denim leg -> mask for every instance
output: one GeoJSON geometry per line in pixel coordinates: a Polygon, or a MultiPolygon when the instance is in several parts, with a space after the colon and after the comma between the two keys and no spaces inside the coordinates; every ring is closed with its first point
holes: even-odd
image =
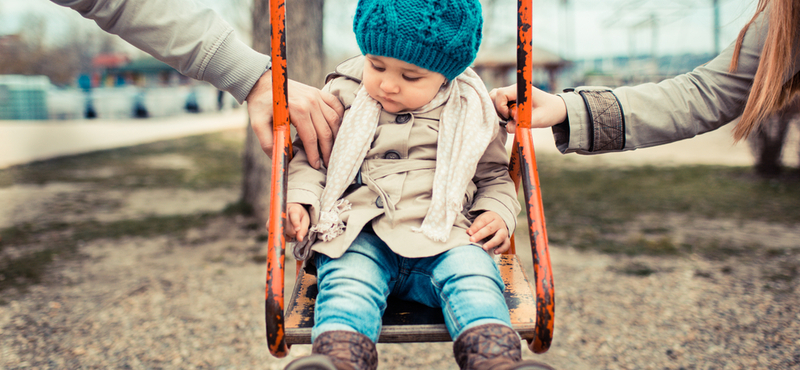
{"type": "Polygon", "coordinates": [[[312,342],[323,332],[335,330],[344,330],[355,331],[369,337],[373,342],[377,342],[381,328],[381,319],[386,306],[386,299],[390,291],[390,283],[396,275],[397,256],[372,232],[362,232],[346,252],[339,258],[334,259],[321,254],[317,255],[318,292],[315,309],[315,324],[312,330],[312,342]]]}
{"type": "Polygon", "coordinates": [[[466,245],[449,250],[437,256],[417,260],[410,273],[410,277],[402,289],[406,298],[434,307],[441,306],[447,328],[454,341],[465,330],[475,326],[492,323],[511,326],[509,312],[503,293],[504,285],[496,264],[490,255],[478,246],[466,245]]]}

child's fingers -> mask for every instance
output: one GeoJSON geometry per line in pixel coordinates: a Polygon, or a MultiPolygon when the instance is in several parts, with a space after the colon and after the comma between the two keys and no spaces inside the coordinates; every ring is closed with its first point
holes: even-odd
{"type": "Polygon", "coordinates": [[[297,237],[298,241],[303,241],[308,231],[310,220],[308,215],[306,212],[302,212],[301,218],[300,220],[299,227],[297,227],[297,237]]]}
{"type": "Polygon", "coordinates": [[[286,223],[283,228],[283,233],[289,240],[293,240],[296,236],[296,232],[294,228],[294,225],[292,225],[292,215],[293,214],[289,213],[289,222],[286,223]]]}
{"type": "Polygon", "coordinates": [[[494,254],[501,254],[507,252],[510,247],[510,238],[506,237],[503,241],[501,245],[494,250],[494,254]]]}
{"type": "Polygon", "coordinates": [[[481,227],[470,234],[470,242],[477,242],[482,240],[490,236],[495,233],[491,229],[490,225],[483,225],[485,226],[481,227]]]}
{"type": "MultiPolygon", "coordinates": [[[[476,219],[467,231],[468,235],[473,235],[486,225],[488,221],[487,221],[485,217],[484,218],[482,213],[476,219]]],[[[472,239],[471,237],[471,241],[473,241],[472,239]]]]}
{"type": "Polygon", "coordinates": [[[501,253],[508,249],[508,246],[498,252],[496,249],[503,248],[505,242],[509,239],[506,230],[503,228],[492,233],[491,239],[485,242],[483,246],[483,250],[490,251],[495,250],[495,254],[501,253]]]}
{"type": "Polygon", "coordinates": [[[289,220],[286,230],[291,230],[290,236],[295,237],[298,241],[302,241],[307,231],[308,225],[308,221],[305,212],[301,212],[293,210],[288,214],[289,220]]]}

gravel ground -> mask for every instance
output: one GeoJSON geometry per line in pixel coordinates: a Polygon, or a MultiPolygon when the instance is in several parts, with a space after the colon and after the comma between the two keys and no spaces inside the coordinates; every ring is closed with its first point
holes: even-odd
{"type": "MultiPolygon", "coordinates": [[[[263,310],[265,245],[249,219],[219,216],[203,227],[175,236],[91,240],[79,246],[80,258],[63,259],[52,264],[43,282],[23,292],[3,291],[0,308],[0,369],[282,369],[292,358],[310,353],[310,346],[294,346],[288,358],[274,359],[266,349],[263,310]]],[[[562,369],[800,369],[800,296],[796,283],[800,274],[800,229],[778,225],[717,220],[696,220],[660,215],[639,222],[671,222],[685,225],[680,232],[712,234],[746,247],[748,240],[781,247],[769,250],[752,249],[728,258],[688,257],[624,257],[577,251],[567,246],[550,245],[556,291],[556,323],[553,347],[544,355],[524,354],[562,369]]],[[[189,193],[185,190],[100,191],[86,186],[51,184],[44,186],[17,186],[0,190],[0,223],[53,219],[53,208],[72,221],[84,219],[116,220],[146,215],[218,210],[237,196],[237,189],[189,193]],[[99,213],[75,210],[76,205],[109,204],[116,205],[99,213]]],[[[378,345],[382,369],[456,369],[450,343],[378,345]]]]}
{"type": "MultiPolygon", "coordinates": [[[[0,369],[281,369],[293,357],[309,353],[309,346],[294,346],[288,358],[274,359],[266,350],[263,317],[264,275],[263,246],[245,218],[219,217],[202,229],[191,229],[182,236],[93,241],[79,247],[84,258],[63,260],[53,265],[44,282],[21,294],[4,293],[9,303],[0,308],[0,369]]],[[[695,258],[618,257],[577,251],[553,244],[551,249],[557,296],[556,327],[553,347],[544,355],[525,354],[563,369],[791,369],[800,367],[800,297],[792,279],[768,279],[786,266],[797,266],[798,254],[772,255],[754,252],[752,256],[713,260],[695,258]],[[643,269],[651,273],[645,277],[635,273],[643,269]]],[[[402,345],[380,344],[382,369],[455,369],[450,343],[402,345]]],[[[210,203],[217,198],[214,193],[206,193],[210,203]]],[[[792,236],[796,230],[783,230],[792,236]]],[[[202,196],[190,201],[200,203],[202,196]]]]}

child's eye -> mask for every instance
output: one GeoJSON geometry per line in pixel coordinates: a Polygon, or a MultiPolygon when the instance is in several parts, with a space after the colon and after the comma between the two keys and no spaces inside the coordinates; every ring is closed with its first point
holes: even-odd
{"type": "Polygon", "coordinates": [[[413,82],[417,81],[421,79],[421,77],[411,77],[404,75],[403,76],[403,77],[406,81],[413,82]]]}
{"type": "Polygon", "coordinates": [[[376,66],[374,63],[370,63],[373,69],[379,72],[383,72],[385,69],[386,68],[376,66]]]}

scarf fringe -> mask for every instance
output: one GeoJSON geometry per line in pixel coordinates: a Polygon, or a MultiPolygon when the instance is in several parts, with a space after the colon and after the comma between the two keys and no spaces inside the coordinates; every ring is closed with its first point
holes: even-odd
{"type": "Polygon", "coordinates": [[[313,255],[312,246],[320,239],[327,242],[344,233],[346,227],[340,217],[341,213],[352,208],[352,204],[345,199],[339,199],[334,205],[331,211],[321,212],[320,216],[319,223],[311,227],[305,239],[301,242],[294,244],[293,254],[296,260],[305,261],[313,255]]]}
{"type": "Polygon", "coordinates": [[[318,238],[326,242],[331,240],[343,233],[345,229],[345,225],[340,217],[341,213],[352,208],[351,203],[345,199],[338,199],[330,211],[325,211],[321,212],[318,223],[311,228],[311,231],[318,233],[318,238]]]}

